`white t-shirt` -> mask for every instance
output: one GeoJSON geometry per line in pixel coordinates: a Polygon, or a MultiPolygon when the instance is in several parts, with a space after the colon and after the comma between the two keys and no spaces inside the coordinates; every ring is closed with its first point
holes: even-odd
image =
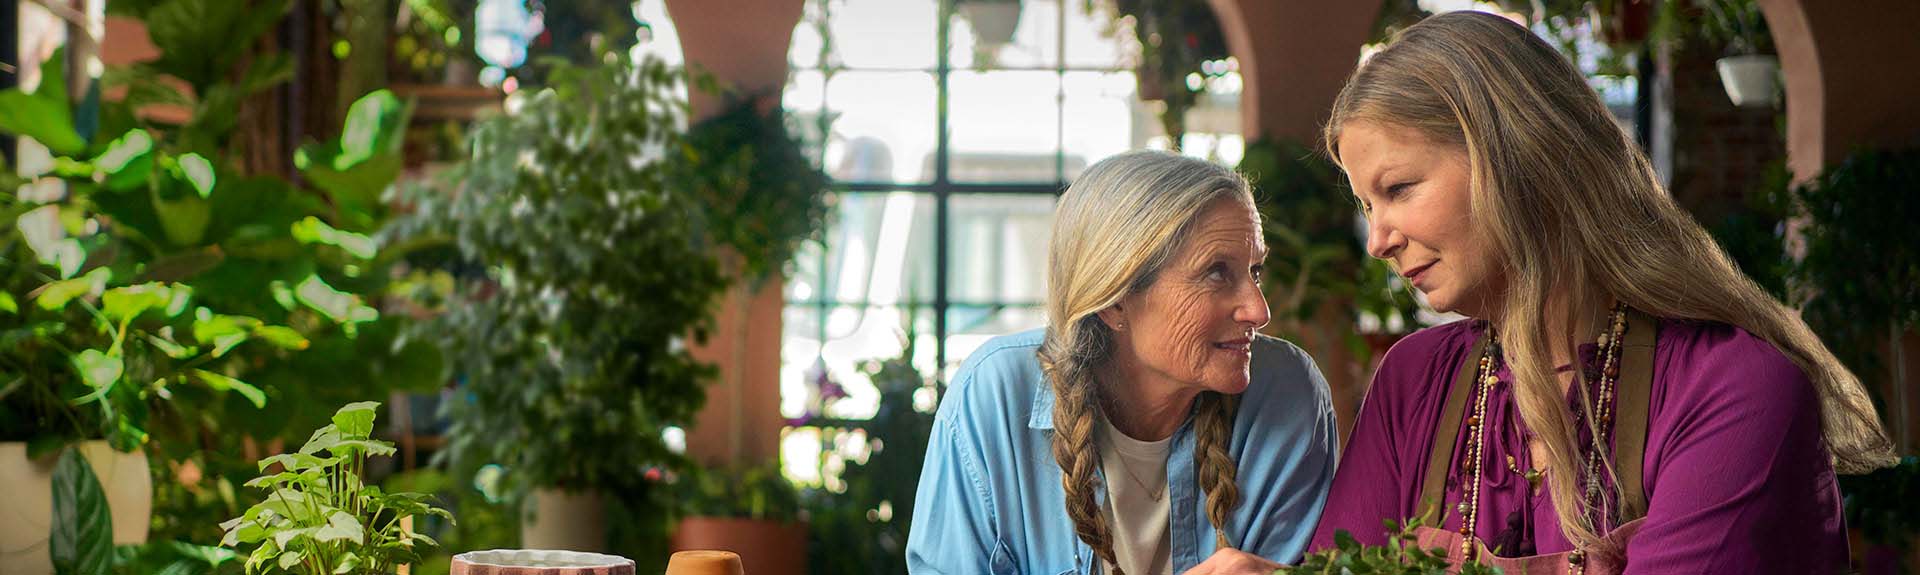
{"type": "MultiPolygon", "coordinates": [[[[1171,437],[1153,442],[1134,440],[1107,423],[1096,441],[1100,450],[1107,494],[1104,514],[1111,527],[1116,560],[1128,575],[1171,575],[1169,524],[1170,503],[1168,497],[1166,467],[1171,445],[1171,437]]],[[[1112,573],[1112,566],[1103,561],[1104,572],[1112,573]]]]}

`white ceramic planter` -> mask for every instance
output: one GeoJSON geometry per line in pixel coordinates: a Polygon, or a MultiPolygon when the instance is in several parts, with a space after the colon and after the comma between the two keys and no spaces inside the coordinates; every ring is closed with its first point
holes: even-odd
{"type": "MultiPolygon", "coordinates": [[[[27,458],[27,445],[22,442],[0,442],[0,484],[6,491],[0,498],[0,575],[46,575],[53,573],[49,548],[52,516],[52,476],[57,457],[32,460],[27,458]]],[[[115,545],[146,543],[152,515],[152,480],[145,452],[123,453],[112,450],[105,441],[90,441],[77,445],[98,477],[111,509],[115,545]]]]}
{"type": "Polygon", "coordinates": [[[571,551],[535,549],[474,551],[457,555],[451,560],[450,575],[636,575],[636,566],[633,561],[619,556],[571,551]]]}
{"type": "Polygon", "coordinates": [[[1717,68],[1730,99],[1736,105],[1746,107],[1770,106],[1774,104],[1779,90],[1779,63],[1776,57],[1768,55],[1745,55],[1723,58],[1717,62],[1717,68]]]}
{"type": "Polygon", "coordinates": [[[531,549],[597,552],[604,550],[606,535],[605,501],[601,494],[593,492],[571,493],[556,489],[544,488],[529,493],[530,516],[522,522],[522,546],[531,549]]]}

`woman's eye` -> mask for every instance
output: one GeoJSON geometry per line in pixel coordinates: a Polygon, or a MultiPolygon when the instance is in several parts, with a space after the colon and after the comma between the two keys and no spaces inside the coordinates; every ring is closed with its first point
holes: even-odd
{"type": "Polygon", "coordinates": [[[1227,279],[1227,272],[1223,265],[1216,264],[1208,269],[1206,277],[1207,281],[1222,282],[1227,279]]]}
{"type": "Polygon", "coordinates": [[[1385,190],[1383,195],[1389,198],[1394,198],[1398,197],[1404,193],[1406,189],[1413,185],[1412,183],[1401,183],[1399,184],[1391,185],[1385,190]]]}

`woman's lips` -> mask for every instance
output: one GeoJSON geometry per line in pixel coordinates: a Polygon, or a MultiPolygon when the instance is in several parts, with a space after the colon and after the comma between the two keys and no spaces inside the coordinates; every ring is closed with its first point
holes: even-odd
{"type": "Polygon", "coordinates": [[[1224,342],[1218,342],[1213,345],[1217,349],[1244,354],[1249,354],[1251,350],[1251,338],[1241,338],[1224,342]]]}
{"type": "Polygon", "coordinates": [[[1406,272],[1402,275],[1417,288],[1424,289],[1420,281],[1425,277],[1426,273],[1436,262],[1429,262],[1406,272]]]}

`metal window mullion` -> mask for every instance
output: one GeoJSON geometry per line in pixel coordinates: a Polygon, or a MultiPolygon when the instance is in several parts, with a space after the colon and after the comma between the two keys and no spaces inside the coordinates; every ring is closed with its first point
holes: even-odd
{"type": "Polygon", "coordinates": [[[935,276],[934,280],[935,348],[934,380],[944,385],[948,321],[948,308],[949,244],[948,233],[950,210],[948,189],[950,164],[949,157],[950,83],[951,67],[949,59],[951,23],[955,0],[941,0],[937,33],[937,91],[935,172],[933,188],[936,203],[935,226],[935,276]]]}

